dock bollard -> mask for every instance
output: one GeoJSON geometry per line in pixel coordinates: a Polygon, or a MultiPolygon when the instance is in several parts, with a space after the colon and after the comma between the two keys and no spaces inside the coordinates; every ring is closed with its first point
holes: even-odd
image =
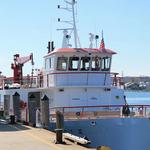
{"type": "Polygon", "coordinates": [[[58,144],[62,144],[63,143],[62,139],[63,129],[55,129],[56,133],[56,142],[54,143],[58,144]]]}

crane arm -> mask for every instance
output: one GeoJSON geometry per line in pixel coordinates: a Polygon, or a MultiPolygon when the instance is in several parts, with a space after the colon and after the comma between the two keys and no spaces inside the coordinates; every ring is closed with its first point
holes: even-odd
{"type": "Polygon", "coordinates": [[[32,65],[34,65],[33,58],[33,54],[32,52],[29,56],[21,57],[17,57],[17,61],[19,64],[23,64],[22,65],[31,60],[32,65]]]}

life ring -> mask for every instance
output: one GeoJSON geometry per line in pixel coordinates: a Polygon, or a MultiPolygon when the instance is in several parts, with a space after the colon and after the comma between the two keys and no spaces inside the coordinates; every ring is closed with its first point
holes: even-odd
{"type": "Polygon", "coordinates": [[[20,108],[23,109],[27,106],[27,103],[22,100],[20,102],[20,108]]]}
{"type": "Polygon", "coordinates": [[[76,112],[76,116],[80,116],[80,112],[76,112]]]}

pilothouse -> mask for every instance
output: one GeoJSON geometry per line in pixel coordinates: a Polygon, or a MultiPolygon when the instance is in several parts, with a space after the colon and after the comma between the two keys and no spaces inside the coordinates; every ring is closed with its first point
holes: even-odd
{"type": "MultiPolygon", "coordinates": [[[[51,51],[45,56],[45,71],[46,75],[43,76],[46,78],[44,82],[48,82],[51,77],[57,75],[58,76],[63,74],[63,77],[65,74],[67,78],[68,75],[72,75],[72,79],[75,77],[78,77],[76,81],[80,80],[80,85],[86,86],[89,85],[94,85],[101,86],[110,85],[111,83],[110,79],[111,63],[112,55],[116,53],[111,50],[107,49],[106,50],[104,46],[99,48],[62,48],[51,51]],[[98,82],[91,82],[92,79],[96,80],[98,82]],[[105,82],[101,82],[105,77],[105,82]],[[103,75],[103,78],[99,77],[103,75]],[[82,78],[78,78],[81,76],[82,76],[82,78]]],[[[70,82],[70,83],[64,81],[62,85],[61,83],[59,86],[66,85],[66,86],[70,84],[71,85],[78,85],[78,83],[76,83],[75,84],[75,80],[71,81],[74,82],[74,84],[70,82]]],[[[45,86],[49,85],[53,85],[50,82],[45,84],[45,86]]],[[[104,39],[102,38],[101,44],[104,43],[104,39]]]]}

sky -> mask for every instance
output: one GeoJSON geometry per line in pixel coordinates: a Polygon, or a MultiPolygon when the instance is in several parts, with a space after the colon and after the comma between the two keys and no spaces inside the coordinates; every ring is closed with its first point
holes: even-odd
{"type": "MultiPolygon", "coordinates": [[[[148,0],[86,0],[78,0],[76,9],[77,11],[77,25],[78,33],[82,47],[89,47],[89,33],[99,34],[100,38],[102,29],[104,33],[105,47],[114,50],[118,54],[113,56],[112,65],[112,72],[117,72],[126,76],[150,76],[150,70],[149,66],[150,62],[150,50],[149,46],[150,42],[150,1],[148,0]]],[[[57,18],[60,18],[64,20],[69,20],[70,16],[63,10],[56,9],[59,3],[62,7],[65,1],[61,0],[27,0],[23,1],[17,0],[6,0],[0,2],[0,70],[4,76],[12,76],[11,64],[13,61],[13,55],[18,53],[21,56],[28,56],[32,52],[33,52],[35,64],[35,69],[43,68],[43,56],[47,54],[47,42],[51,40],[55,40],[55,47],[57,48],[61,47],[62,39],[62,32],[55,30],[63,27],[66,25],[57,22],[57,18]]],[[[24,70],[24,75],[31,74],[32,67],[30,61],[24,65],[23,72],[24,70]]]]}

